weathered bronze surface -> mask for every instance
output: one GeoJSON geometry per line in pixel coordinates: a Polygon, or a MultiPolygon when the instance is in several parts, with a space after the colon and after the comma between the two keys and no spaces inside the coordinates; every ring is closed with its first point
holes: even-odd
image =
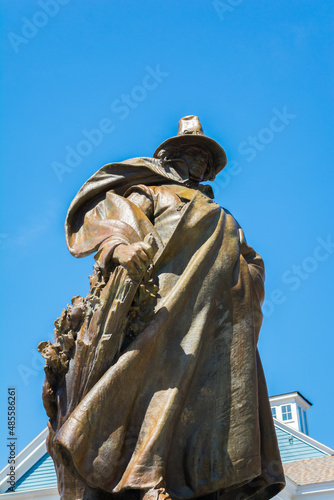
{"type": "Polygon", "coordinates": [[[62,499],[91,499],[150,500],[206,498],[235,499],[269,499],[283,489],[284,480],[264,377],[256,346],[262,319],[264,266],[261,257],[247,244],[242,230],[231,214],[214,202],[211,188],[200,183],[203,179],[212,179],[226,164],[226,153],[216,142],[204,135],[197,117],[192,116],[181,119],[178,135],[164,142],[156,151],[153,158],[137,158],[104,166],[85,183],[71,204],[66,221],[66,234],[69,251],[78,258],[94,252],[96,262],[90,281],[90,292],[86,298],[76,297],[55,323],[55,342],[42,342],[39,348],[46,361],[46,378],[43,389],[43,400],[49,419],[48,449],[57,469],[59,491],[62,499]]]}

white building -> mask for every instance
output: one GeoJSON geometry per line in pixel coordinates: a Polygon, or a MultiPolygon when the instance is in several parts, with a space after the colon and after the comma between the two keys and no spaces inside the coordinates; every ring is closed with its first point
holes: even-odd
{"type": "Polygon", "coordinates": [[[271,397],[270,402],[280,451],[286,479],[286,488],[274,498],[281,500],[334,500],[334,450],[318,442],[310,437],[307,415],[307,411],[313,404],[298,392],[294,392],[271,397]]]}

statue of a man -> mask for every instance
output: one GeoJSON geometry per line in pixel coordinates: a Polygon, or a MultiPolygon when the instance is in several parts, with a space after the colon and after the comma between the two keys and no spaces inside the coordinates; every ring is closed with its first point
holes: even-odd
{"type": "Polygon", "coordinates": [[[270,499],[284,487],[284,478],[263,373],[256,346],[262,317],[264,267],[262,259],[246,242],[243,231],[230,213],[214,202],[212,188],[201,181],[212,180],[226,165],[225,151],[213,140],[205,136],[196,115],[180,119],[178,135],[165,141],[155,152],[152,158],[137,158],[104,166],[85,183],[71,204],[66,221],[66,234],[69,251],[78,258],[94,252],[96,262],[91,280],[91,291],[87,298],[76,297],[56,323],[56,344],[43,343],[41,349],[47,361],[44,401],[50,418],[48,448],[57,468],[59,489],[63,499],[182,500],[205,497],[209,499],[270,499]]]}

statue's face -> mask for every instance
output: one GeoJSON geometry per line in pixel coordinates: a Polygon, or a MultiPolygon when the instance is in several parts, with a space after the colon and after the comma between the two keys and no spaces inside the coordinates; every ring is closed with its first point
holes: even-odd
{"type": "Polygon", "coordinates": [[[209,154],[206,150],[196,146],[187,148],[182,151],[180,156],[183,161],[185,161],[188,167],[190,179],[199,182],[203,179],[206,170],[208,166],[209,158],[209,154]]]}

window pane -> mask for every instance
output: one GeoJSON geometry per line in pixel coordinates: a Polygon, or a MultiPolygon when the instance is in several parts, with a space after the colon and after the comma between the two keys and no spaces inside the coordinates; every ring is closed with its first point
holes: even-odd
{"type": "Polygon", "coordinates": [[[305,433],[303,420],[302,416],[302,412],[300,407],[298,405],[298,411],[299,421],[301,432],[305,433]]]}
{"type": "Polygon", "coordinates": [[[271,408],[272,414],[272,415],[274,418],[278,418],[276,416],[276,408],[274,407],[271,408]]]}
{"type": "Polygon", "coordinates": [[[292,416],[291,405],[283,405],[282,408],[282,417],[283,421],[290,420],[292,419],[292,416]]]}
{"type": "Polygon", "coordinates": [[[306,413],[307,412],[303,411],[304,421],[305,432],[308,436],[309,433],[308,432],[308,427],[307,422],[306,413]]]}

